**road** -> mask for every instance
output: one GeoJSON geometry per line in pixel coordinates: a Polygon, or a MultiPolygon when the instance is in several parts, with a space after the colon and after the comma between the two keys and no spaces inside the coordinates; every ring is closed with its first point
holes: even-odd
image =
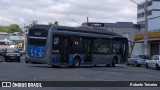
{"type": "MultiPolygon", "coordinates": [[[[146,67],[139,67],[120,65],[116,65],[116,67],[106,67],[101,65],[101,66],[94,67],[92,66],[82,66],[78,68],[61,67],[57,67],[53,68],[51,66],[44,64],[25,64],[24,62],[24,58],[23,56],[20,63],[16,62],[4,62],[0,63],[0,81],[43,81],[160,81],[160,71],[149,69],[144,68],[146,67]]],[[[103,88],[87,88],[90,90],[99,90],[103,89],[106,90],[103,88]]],[[[118,90],[115,88],[111,88],[111,90],[118,90]]],[[[131,88],[129,90],[133,90],[136,88],[131,88]]],[[[143,90],[142,88],[138,88],[136,89],[143,90]]],[[[75,89],[81,90],[81,88],[77,88],[75,89]]],[[[154,88],[154,90],[157,89],[157,90],[160,88],[154,88]]],[[[65,88],[58,88],[63,90],[65,88]]],[[[53,90],[55,88],[53,88],[49,90],[53,90]]],[[[70,90],[70,88],[66,89],[69,90],[70,90]]],[[[144,89],[145,90],[146,90],[146,88],[144,89]]]]}

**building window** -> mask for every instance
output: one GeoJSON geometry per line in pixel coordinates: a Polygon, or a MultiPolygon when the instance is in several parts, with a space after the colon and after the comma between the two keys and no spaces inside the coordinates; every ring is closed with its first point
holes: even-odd
{"type": "Polygon", "coordinates": [[[145,3],[138,5],[138,10],[143,9],[145,7],[145,3]]]}
{"type": "Polygon", "coordinates": [[[152,15],[152,10],[149,10],[147,13],[148,16],[152,15]]]}
{"type": "Polygon", "coordinates": [[[137,16],[137,18],[142,18],[146,15],[145,14],[143,11],[141,14],[140,12],[137,16]]]}
{"type": "Polygon", "coordinates": [[[148,3],[148,7],[151,6],[152,6],[152,1],[149,1],[148,3]]]}
{"type": "MultiPolygon", "coordinates": [[[[145,8],[146,4],[145,6],[146,3],[144,3],[139,5],[138,6],[138,10],[145,8]]],[[[152,6],[152,1],[149,1],[147,4],[148,7],[152,6]]]]}

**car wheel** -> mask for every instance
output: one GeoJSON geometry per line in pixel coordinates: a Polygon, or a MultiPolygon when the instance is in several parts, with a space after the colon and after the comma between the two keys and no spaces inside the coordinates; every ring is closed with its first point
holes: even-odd
{"type": "Polygon", "coordinates": [[[79,67],[80,63],[80,61],[79,57],[75,57],[72,67],[76,68],[79,67]]]}
{"type": "Polygon", "coordinates": [[[126,66],[129,66],[129,62],[128,63],[127,61],[126,66]]]}
{"type": "Polygon", "coordinates": [[[159,70],[160,69],[157,63],[156,65],[156,70],[159,70]]]}
{"type": "Polygon", "coordinates": [[[148,69],[149,68],[147,63],[146,62],[145,67],[148,69]]]}
{"type": "Polygon", "coordinates": [[[29,61],[25,61],[25,63],[29,63],[29,61]]]}
{"type": "Polygon", "coordinates": [[[135,62],[135,67],[136,67],[140,66],[136,63],[138,62],[135,62]]]}
{"type": "Polygon", "coordinates": [[[115,58],[113,58],[111,66],[114,67],[115,67],[115,58]]]}
{"type": "Polygon", "coordinates": [[[5,58],[5,62],[8,62],[8,60],[9,59],[5,58]]]}
{"type": "Polygon", "coordinates": [[[20,58],[19,57],[18,62],[20,62],[20,58]]]}

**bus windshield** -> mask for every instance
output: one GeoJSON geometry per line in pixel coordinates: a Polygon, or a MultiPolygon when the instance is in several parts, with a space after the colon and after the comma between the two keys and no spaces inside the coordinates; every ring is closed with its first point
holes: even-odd
{"type": "Polygon", "coordinates": [[[29,32],[29,44],[32,45],[44,46],[46,43],[47,38],[48,34],[48,31],[47,30],[37,29],[30,29],[29,32]]]}

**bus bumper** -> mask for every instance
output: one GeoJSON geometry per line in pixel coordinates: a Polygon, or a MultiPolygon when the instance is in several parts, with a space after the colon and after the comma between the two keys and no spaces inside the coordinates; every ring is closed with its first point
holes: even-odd
{"type": "Polygon", "coordinates": [[[28,63],[28,62],[35,63],[47,64],[47,61],[44,59],[37,59],[33,58],[25,57],[25,62],[28,63]]]}

